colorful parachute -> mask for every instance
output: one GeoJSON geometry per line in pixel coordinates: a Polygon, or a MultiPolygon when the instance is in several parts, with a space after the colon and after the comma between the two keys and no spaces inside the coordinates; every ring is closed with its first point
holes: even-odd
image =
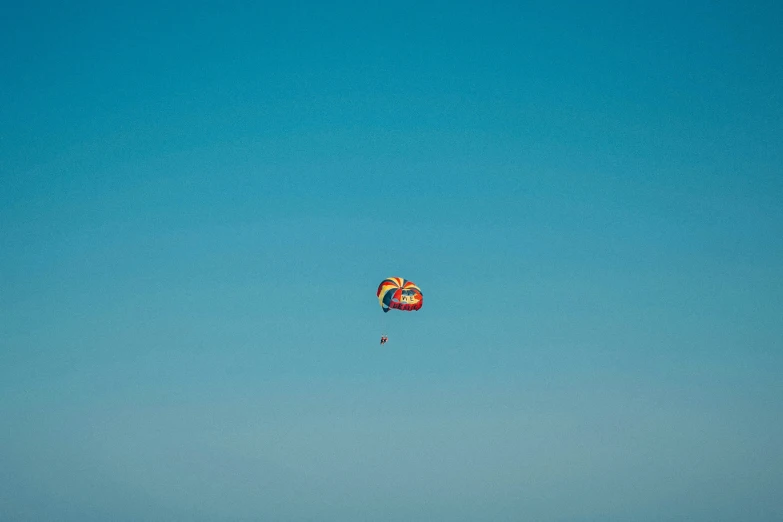
{"type": "Polygon", "coordinates": [[[384,312],[388,312],[392,308],[404,311],[417,311],[423,306],[423,296],[421,290],[412,282],[399,277],[390,277],[381,282],[377,291],[377,295],[380,305],[384,312]]]}

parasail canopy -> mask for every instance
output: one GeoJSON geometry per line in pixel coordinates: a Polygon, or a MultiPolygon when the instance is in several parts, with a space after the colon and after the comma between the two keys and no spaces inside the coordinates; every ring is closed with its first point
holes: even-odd
{"type": "Polygon", "coordinates": [[[417,311],[423,306],[423,296],[419,287],[412,282],[399,277],[391,277],[382,281],[379,286],[377,292],[379,303],[385,313],[391,309],[395,309],[403,311],[417,311]]]}

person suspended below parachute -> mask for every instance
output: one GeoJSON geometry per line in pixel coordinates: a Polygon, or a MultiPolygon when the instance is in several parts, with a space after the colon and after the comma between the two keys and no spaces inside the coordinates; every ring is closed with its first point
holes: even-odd
{"type": "MultiPolygon", "coordinates": [[[[399,277],[390,277],[382,281],[379,286],[377,292],[379,303],[384,313],[394,310],[406,312],[417,311],[423,307],[423,295],[420,288],[414,283],[399,277]]],[[[380,344],[383,345],[389,340],[384,328],[381,338],[380,344]]]]}

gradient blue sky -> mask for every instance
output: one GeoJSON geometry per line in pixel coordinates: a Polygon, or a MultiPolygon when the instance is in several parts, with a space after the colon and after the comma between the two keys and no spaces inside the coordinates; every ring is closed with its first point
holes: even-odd
{"type": "Polygon", "coordinates": [[[600,2],[262,3],[5,3],[0,25],[0,519],[19,521],[520,521],[766,521],[783,518],[783,156],[783,8],[781,2],[600,2]],[[377,344],[384,317],[373,294],[380,280],[394,274],[415,280],[427,297],[421,313],[386,315],[391,341],[381,350],[377,344]]]}

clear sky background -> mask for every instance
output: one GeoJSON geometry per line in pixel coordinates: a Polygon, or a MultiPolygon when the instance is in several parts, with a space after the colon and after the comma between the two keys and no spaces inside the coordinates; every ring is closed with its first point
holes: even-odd
{"type": "Polygon", "coordinates": [[[141,2],[5,3],[0,20],[0,519],[18,521],[582,521],[764,521],[783,519],[783,5],[777,1],[595,2],[214,3],[141,2]],[[378,347],[384,316],[374,296],[378,283],[388,275],[413,279],[426,296],[420,313],[387,313],[389,345],[378,347]]]}

